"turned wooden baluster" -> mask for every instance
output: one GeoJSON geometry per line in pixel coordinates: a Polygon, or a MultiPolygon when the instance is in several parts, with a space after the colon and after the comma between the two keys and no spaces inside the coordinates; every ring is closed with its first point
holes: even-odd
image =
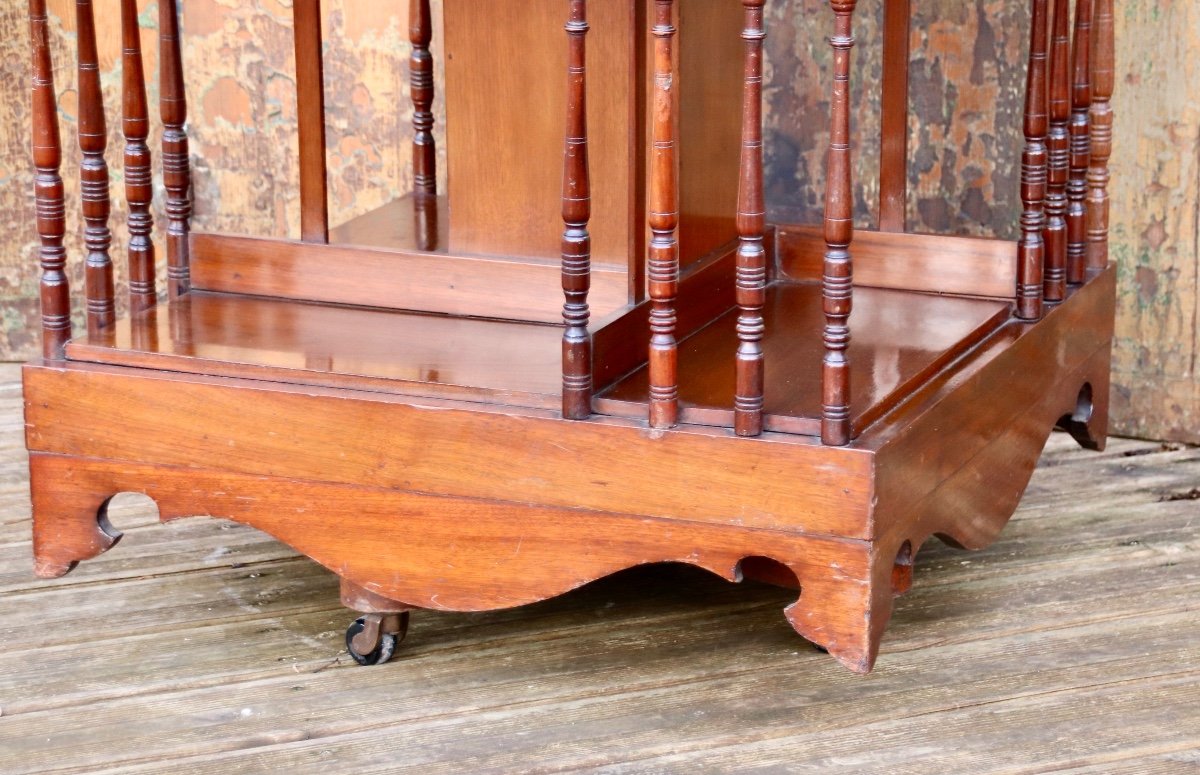
{"type": "Polygon", "coordinates": [[[301,237],[304,242],[328,243],[328,204],[322,40],[321,20],[322,16],[320,0],[294,0],[293,17],[298,123],[299,172],[301,215],[301,237]]]}
{"type": "Polygon", "coordinates": [[[115,319],[112,263],[109,254],[112,238],[108,223],[111,207],[109,191],[109,172],[104,156],[107,143],[107,133],[100,79],[93,10],[91,0],[76,0],[79,117],[78,137],[81,154],[80,171],[80,186],[86,251],[85,279],[87,303],[87,323],[89,336],[94,336],[115,319]]]}
{"type": "Polygon", "coordinates": [[[1048,100],[1047,77],[1048,39],[1048,0],[1033,0],[1032,25],[1024,117],[1025,148],[1022,156],[1021,191],[1023,210],[1021,218],[1022,237],[1018,249],[1018,267],[1016,313],[1020,319],[1035,320],[1041,318],[1043,308],[1044,258],[1043,229],[1045,225],[1044,203],[1047,186],[1047,164],[1048,100]]]}
{"type": "Polygon", "coordinates": [[[831,121],[825,192],[824,236],[826,244],[822,291],[825,322],[823,337],[825,352],[822,369],[822,387],[823,405],[821,435],[823,444],[839,446],[848,444],[851,436],[850,407],[850,365],[847,351],[850,343],[849,317],[852,309],[852,261],[850,250],[853,234],[853,205],[850,136],[850,76],[851,52],[854,45],[852,22],[857,0],[830,0],[835,16],[835,31],[829,40],[834,52],[831,104],[831,121]]]}
{"type": "Polygon", "coordinates": [[[735,432],[743,437],[761,435],[763,428],[764,380],[764,357],[762,345],[765,329],[763,310],[765,305],[767,265],[764,246],[765,212],[763,170],[762,88],[763,74],[763,42],[765,38],[763,11],[764,0],[744,0],[745,26],[742,36],[745,42],[742,141],[738,196],[737,227],[739,238],[736,266],[736,297],[740,311],[737,324],[738,346],[736,361],[735,432]]]}
{"type": "Polygon", "coordinates": [[[191,179],[188,140],[184,127],[187,116],[187,110],[182,67],[181,41],[176,0],[159,0],[160,59],[160,111],[164,128],[162,140],[162,167],[166,193],[168,280],[168,292],[171,299],[187,292],[190,286],[190,250],[189,239],[191,208],[191,179]]]}
{"type": "Polygon", "coordinates": [[[1070,166],[1070,139],[1068,127],[1071,113],[1070,78],[1070,0],[1054,0],[1053,25],[1050,64],[1050,120],[1048,140],[1048,176],[1045,206],[1046,224],[1044,231],[1045,266],[1043,290],[1045,301],[1053,303],[1063,300],[1066,289],[1066,219],[1067,201],[1066,190],[1070,166]]]}
{"type": "Polygon", "coordinates": [[[1070,124],[1070,169],[1068,185],[1067,234],[1067,281],[1071,284],[1081,284],[1085,278],[1087,234],[1086,198],[1087,194],[1087,175],[1090,164],[1090,144],[1091,72],[1090,59],[1093,0],[1078,0],[1075,13],[1075,24],[1072,60],[1073,75],[1072,96],[1072,116],[1070,124]]]}
{"type": "Polygon", "coordinates": [[[147,143],[149,123],[142,52],[136,0],[121,0],[122,39],[123,43],[122,72],[125,191],[129,209],[128,220],[129,239],[128,244],[130,309],[135,312],[154,306],[156,302],[155,271],[155,250],[152,238],[153,219],[150,211],[153,193],[151,153],[147,143]]]}
{"type": "Polygon", "coordinates": [[[678,75],[676,71],[674,45],[676,33],[673,0],[655,0],[655,17],[651,31],[654,38],[654,81],[652,111],[652,144],[650,164],[651,176],[649,187],[649,224],[652,234],[648,248],[648,290],[651,302],[649,317],[651,335],[649,351],[649,425],[655,428],[670,428],[678,423],[678,355],[675,302],[678,289],[679,265],[677,230],[679,217],[678,172],[676,161],[677,132],[676,95],[678,75]]]}
{"type": "Polygon", "coordinates": [[[562,240],[562,285],[565,298],[563,313],[565,328],[562,342],[563,416],[570,419],[585,419],[590,415],[592,390],[591,341],[588,331],[591,245],[588,224],[591,213],[591,203],[586,100],[586,35],[588,31],[586,16],[587,0],[569,0],[569,21],[565,27],[568,37],[567,118],[562,195],[562,216],[565,227],[562,240]]]}
{"type": "Polygon", "coordinates": [[[64,187],[60,172],[62,153],[57,110],[57,94],[55,88],[45,0],[29,0],[29,9],[32,61],[32,152],[35,169],[35,193],[37,228],[39,236],[40,290],[43,356],[50,361],[64,358],[64,348],[71,335],[70,300],[69,285],[65,270],[66,251],[64,246],[65,222],[64,187]]]}
{"type": "Polygon", "coordinates": [[[1092,92],[1090,150],[1090,164],[1088,173],[1087,230],[1088,239],[1086,261],[1088,272],[1098,272],[1108,265],[1109,200],[1108,187],[1110,176],[1108,165],[1112,150],[1113,134],[1113,113],[1111,102],[1115,84],[1115,34],[1113,0],[1095,0],[1095,13],[1093,21],[1091,62],[1092,66],[1092,92]]]}
{"type": "Polygon", "coordinates": [[[432,18],[429,0],[410,0],[410,40],[412,47],[410,62],[410,88],[414,111],[413,116],[414,135],[413,150],[414,189],[418,195],[436,195],[436,147],[432,131],[434,124],[432,109],[434,97],[434,69],[430,46],[432,39],[432,18]]]}

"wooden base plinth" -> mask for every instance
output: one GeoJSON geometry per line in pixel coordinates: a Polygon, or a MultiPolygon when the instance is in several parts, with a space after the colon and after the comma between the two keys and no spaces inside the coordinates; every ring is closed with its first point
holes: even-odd
{"type": "Polygon", "coordinates": [[[725,428],[693,427],[649,431],[641,421],[611,416],[569,423],[551,411],[230,377],[194,375],[93,363],[31,364],[25,371],[27,433],[33,494],[35,563],[39,575],[55,576],[111,547],[117,537],[101,517],[108,498],[121,491],[144,492],[157,502],[163,519],[205,514],[232,519],[266,531],[344,578],[352,602],[373,608],[475,611],[517,606],[550,597],[630,566],[666,561],[695,564],[734,582],[748,576],[800,586],[799,599],[785,612],[794,629],[858,673],[872,669],[896,594],[908,589],[915,552],[932,534],[971,549],[993,540],[1013,513],[1051,428],[1061,424],[1088,446],[1101,447],[1106,429],[1114,272],[1111,268],[1078,290],[1037,324],[1007,323],[930,377],[845,448],[825,447],[809,436],[775,433],[744,439],[725,428]]]}

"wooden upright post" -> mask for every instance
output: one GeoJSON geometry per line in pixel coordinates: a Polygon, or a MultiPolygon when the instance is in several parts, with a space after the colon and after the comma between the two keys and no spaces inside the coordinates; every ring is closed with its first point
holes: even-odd
{"type": "Polygon", "coordinates": [[[43,357],[48,360],[62,360],[65,346],[72,334],[69,285],[65,270],[66,251],[64,246],[65,224],[64,187],[60,172],[62,152],[45,0],[28,0],[32,61],[32,152],[35,169],[35,197],[37,226],[39,240],[41,322],[43,357]]]}
{"type": "Polygon", "coordinates": [[[151,155],[147,142],[149,122],[137,5],[137,0],[121,0],[122,45],[124,164],[125,188],[129,211],[128,218],[129,241],[128,245],[130,310],[134,312],[154,306],[156,302],[155,250],[152,238],[153,220],[150,210],[153,194],[151,155]]]}
{"type": "Polygon", "coordinates": [[[434,124],[432,109],[435,85],[433,61],[430,49],[432,38],[432,18],[429,0],[410,0],[410,40],[412,47],[410,62],[410,87],[413,106],[413,124],[414,128],[413,151],[414,189],[418,195],[435,196],[437,192],[436,175],[436,147],[432,131],[434,124]]]}
{"type": "Polygon", "coordinates": [[[763,311],[765,305],[767,265],[764,246],[765,212],[763,169],[762,87],[764,38],[763,0],[743,0],[745,23],[742,35],[745,42],[742,143],[739,179],[737,225],[739,240],[736,267],[736,298],[740,310],[737,325],[738,347],[736,360],[735,431],[740,436],[756,436],[762,433],[764,397],[764,355],[762,346],[765,330],[763,311]]]}
{"type": "Polygon", "coordinates": [[[159,0],[160,61],[160,110],[164,128],[162,140],[162,168],[166,192],[168,283],[169,297],[175,298],[187,292],[190,287],[189,237],[191,209],[191,178],[188,140],[185,128],[187,109],[182,66],[181,38],[176,0],[159,0]]]}
{"type": "Polygon", "coordinates": [[[567,114],[562,197],[562,216],[565,226],[562,242],[562,283],[565,299],[563,314],[565,326],[562,343],[563,415],[569,419],[586,419],[591,413],[592,381],[591,340],[588,328],[590,313],[587,299],[590,288],[591,242],[588,227],[591,211],[591,191],[588,149],[586,92],[586,64],[587,0],[569,0],[569,17],[566,27],[568,39],[567,114]]]}
{"type": "Polygon", "coordinates": [[[81,154],[80,171],[81,202],[85,225],[87,322],[89,335],[94,335],[115,321],[115,306],[112,263],[109,254],[112,238],[108,223],[111,209],[108,168],[104,156],[107,143],[107,129],[101,87],[92,0],[76,0],[79,117],[78,135],[81,154]]]}
{"type": "Polygon", "coordinates": [[[1110,176],[1108,167],[1113,145],[1113,113],[1111,102],[1115,84],[1115,37],[1113,0],[1095,0],[1094,27],[1092,33],[1092,91],[1090,149],[1090,162],[1088,174],[1087,229],[1088,240],[1086,258],[1087,270],[1093,273],[1104,269],[1108,265],[1109,200],[1108,187],[1110,176]]]}
{"type": "Polygon", "coordinates": [[[679,214],[679,173],[676,156],[678,127],[677,110],[678,75],[674,47],[676,32],[673,0],[655,0],[655,15],[651,32],[654,38],[654,83],[652,101],[652,146],[650,151],[649,224],[652,234],[648,250],[648,290],[651,301],[649,363],[649,425],[655,428],[670,428],[678,423],[678,354],[675,301],[678,289],[679,267],[678,230],[679,214]]]}
{"type": "Polygon", "coordinates": [[[1047,193],[1045,202],[1046,224],[1044,231],[1045,265],[1043,290],[1045,302],[1056,303],[1064,300],[1066,289],[1067,238],[1065,217],[1067,208],[1066,191],[1070,166],[1070,138],[1068,128],[1071,115],[1070,62],[1070,0],[1053,0],[1053,30],[1050,61],[1048,157],[1047,193]]]}
{"type": "Polygon", "coordinates": [[[911,0],[884,0],[883,63],[881,92],[879,230],[887,232],[905,232],[907,203],[908,119],[909,38],[911,22],[911,0]]]}
{"type": "Polygon", "coordinates": [[[822,370],[823,405],[821,435],[823,444],[838,446],[849,444],[851,434],[850,409],[849,319],[852,309],[853,283],[850,247],[853,237],[853,202],[850,139],[850,81],[851,52],[855,43],[852,22],[857,0],[830,0],[835,16],[835,30],[829,40],[834,53],[830,132],[825,193],[824,234],[826,245],[822,288],[825,323],[823,334],[824,356],[822,370]]]}
{"type": "Polygon", "coordinates": [[[1032,23],[1024,116],[1025,147],[1022,158],[1021,191],[1023,210],[1021,221],[1022,236],[1018,250],[1018,265],[1016,315],[1023,320],[1038,320],[1043,314],[1044,256],[1043,229],[1045,225],[1044,203],[1046,194],[1047,172],[1048,93],[1047,85],[1048,33],[1048,0],[1033,0],[1032,23]]]}
{"type": "Polygon", "coordinates": [[[1093,0],[1078,0],[1075,13],[1075,25],[1072,60],[1073,77],[1072,90],[1072,116],[1070,124],[1070,166],[1068,186],[1067,233],[1067,281],[1071,284],[1081,284],[1085,278],[1087,234],[1086,198],[1087,194],[1087,176],[1090,163],[1090,111],[1092,98],[1091,85],[1091,29],[1093,10],[1093,0]]]}

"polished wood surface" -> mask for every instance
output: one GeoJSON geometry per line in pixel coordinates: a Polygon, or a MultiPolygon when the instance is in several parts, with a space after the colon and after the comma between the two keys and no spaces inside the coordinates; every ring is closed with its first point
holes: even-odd
{"type": "Polygon", "coordinates": [[[1110,178],[1109,161],[1112,153],[1114,116],[1111,101],[1115,85],[1115,24],[1113,0],[1095,0],[1092,36],[1091,76],[1092,100],[1090,111],[1090,154],[1088,175],[1086,268],[1094,274],[1108,265],[1109,202],[1108,187],[1110,178]]]}
{"type": "Polygon", "coordinates": [[[1042,316],[1045,255],[1043,231],[1046,225],[1045,208],[1048,154],[1046,140],[1048,132],[1049,111],[1048,70],[1049,46],[1048,28],[1049,0],[1032,0],[1032,16],[1023,127],[1025,142],[1021,166],[1021,197],[1023,208],[1021,219],[1021,237],[1018,248],[1018,266],[1016,315],[1023,320],[1036,320],[1042,316]]]}
{"type": "Polygon", "coordinates": [[[407,393],[493,398],[538,406],[557,406],[560,392],[560,328],[555,326],[302,303],[268,298],[248,298],[195,291],[166,305],[121,321],[100,334],[70,343],[69,351],[74,359],[198,373],[285,380],[407,393]]]}
{"type": "MultiPolygon", "coordinates": [[[[1016,285],[1016,245],[1013,241],[985,238],[879,232],[856,230],[854,246],[854,281],[856,285],[919,291],[1010,299],[1014,297],[1016,285]]],[[[792,280],[821,282],[825,245],[822,227],[780,223],[775,229],[776,267],[780,277],[792,280]]]]}
{"type": "Polygon", "coordinates": [[[848,322],[852,309],[853,285],[853,265],[850,246],[854,234],[850,122],[850,79],[851,51],[855,43],[852,31],[852,22],[857,0],[832,0],[831,7],[835,15],[834,34],[828,39],[833,52],[830,110],[831,118],[825,188],[824,236],[826,247],[823,263],[822,290],[824,321],[823,333],[821,438],[824,443],[835,446],[847,445],[851,437],[851,372],[848,354],[851,332],[848,322]]]}
{"type": "MultiPolygon", "coordinates": [[[[198,233],[192,239],[194,281],[197,289],[314,301],[543,322],[562,322],[561,262],[486,256],[477,256],[337,244],[325,245],[279,240],[198,233]]],[[[597,315],[605,315],[625,305],[627,291],[624,272],[593,267],[590,303],[597,315]]],[[[402,203],[412,205],[411,197],[402,203]]]]}
{"type": "Polygon", "coordinates": [[[109,222],[111,206],[108,169],[105,157],[107,142],[107,126],[101,88],[93,8],[91,0],[77,0],[75,5],[77,34],[77,77],[80,107],[78,129],[80,156],[80,194],[84,227],[84,240],[87,252],[85,272],[87,327],[89,334],[98,331],[115,321],[115,299],[112,262],[109,254],[112,238],[109,222]]]}
{"type": "Polygon", "coordinates": [[[739,246],[737,254],[736,296],[739,308],[734,411],[735,432],[743,436],[756,436],[763,431],[763,353],[761,344],[764,333],[763,307],[766,301],[767,265],[764,242],[766,215],[763,174],[762,90],[764,25],[762,0],[745,0],[745,26],[742,36],[745,41],[742,153],[738,192],[738,218],[739,246]]]}
{"type": "Polygon", "coordinates": [[[1070,137],[1068,128],[1071,116],[1070,60],[1071,39],[1070,0],[1053,0],[1053,29],[1049,68],[1049,124],[1047,144],[1047,190],[1045,203],[1046,223],[1044,234],[1045,255],[1044,272],[1044,300],[1048,303],[1056,303],[1062,300],[1066,292],[1067,236],[1066,216],[1067,206],[1066,190],[1070,167],[1070,137]]]}
{"type": "Polygon", "coordinates": [[[166,238],[168,294],[172,299],[187,292],[191,286],[190,267],[191,168],[188,139],[186,132],[187,107],[182,60],[182,47],[177,0],[160,0],[158,4],[160,86],[159,99],[162,124],[162,177],[166,193],[165,210],[168,222],[166,238]]]}
{"type": "Polygon", "coordinates": [[[562,288],[564,293],[562,355],[562,414],[568,419],[584,419],[590,415],[593,385],[591,337],[588,330],[590,315],[588,301],[591,279],[591,238],[588,228],[591,211],[591,188],[586,90],[586,37],[588,29],[586,0],[572,0],[566,30],[569,46],[567,74],[567,101],[561,212],[564,228],[562,239],[562,288]]]}
{"type": "MultiPolygon", "coordinates": [[[[946,364],[1005,322],[1009,305],[998,301],[954,298],[859,287],[850,321],[856,335],[850,346],[852,428],[854,436],[946,364]]],[[[764,311],[766,334],[763,344],[765,363],[764,385],[766,428],[817,435],[822,414],[822,390],[820,368],[824,349],[813,333],[820,331],[824,319],[820,286],[813,284],[774,284],[768,288],[764,311]]],[[[680,344],[680,400],[682,421],[731,426],[735,392],[735,370],[724,364],[737,348],[737,310],[732,310],[680,344]]],[[[597,398],[597,409],[629,417],[646,403],[648,392],[645,368],[626,377],[597,398]]]]}
{"type": "Polygon", "coordinates": [[[296,69],[296,98],[298,118],[300,214],[301,239],[307,242],[323,243],[328,241],[329,218],[328,207],[322,27],[322,10],[320,0],[295,0],[292,7],[296,69]]]}
{"type": "Polygon", "coordinates": [[[121,0],[123,121],[125,194],[128,206],[128,281],[130,309],[136,311],[153,306],[157,301],[155,254],[153,239],[153,217],[150,210],[153,197],[152,155],[147,143],[149,131],[149,119],[141,41],[136,0],[121,0]]]}
{"type": "Polygon", "coordinates": [[[880,125],[879,229],[884,232],[905,232],[907,223],[909,79],[911,20],[911,0],[884,0],[880,125]]]}
{"type": "Polygon", "coordinates": [[[29,0],[30,33],[32,58],[32,153],[35,170],[34,185],[36,208],[36,226],[39,237],[40,291],[42,352],[44,358],[54,360],[63,357],[63,350],[72,333],[70,306],[69,280],[65,272],[66,251],[64,246],[65,220],[64,186],[60,173],[62,155],[52,57],[48,36],[45,0],[29,0]]]}
{"type": "MultiPolygon", "coordinates": [[[[1041,314],[1050,103],[1050,0],[1032,0],[1020,243],[879,232],[855,237],[850,74],[855,0],[833,0],[825,215],[818,227],[772,226],[764,218],[762,100],[764,4],[662,0],[445,3],[451,182],[446,201],[429,189],[433,145],[417,140],[418,191],[338,227],[326,245],[317,201],[320,103],[320,5],[308,0],[295,6],[298,90],[303,112],[303,241],[189,234],[191,185],[177,0],[161,0],[159,28],[170,300],[111,323],[112,283],[88,282],[89,335],[61,347],[62,332],[48,329],[47,358],[24,369],[35,572],[51,579],[110,549],[122,535],[108,520],[111,495],[131,489],[156,498],[164,520],[195,512],[227,517],[268,532],[338,574],[346,601],[368,613],[346,632],[356,662],[386,661],[409,608],[479,611],[530,604],[639,564],[689,562],[730,580],[755,579],[801,590],[785,613],[794,630],[858,673],[872,669],[896,598],[913,586],[913,557],[932,534],[973,549],[992,541],[1012,514],[1046,436],[1056,424],[1089,449],[1105,445],[1116,268],[1095,266],[1041,314]],[[545,232],[560,244],[543,255],[545,232]]],[[[1112,45],[1111,2],[1077,0],[1068,185],[1068,256],[1104,235],[1099,209],[1105,187],[1112,45]],[[1097,154],[1081,153],[1095,132],[1097,154]]],[[[47,314],[66,314],[66,285],[61,285],[61,185],[44,7],[33,1],[35,160],[47,314]]],[[[77,0],[81,145],[90,267],[107,259],[107,187],[100,77],[90,0],[77,0]]],[[[904,198],[899,71],[885,89],[887,167],[881,176],[889,229],[904,198]]],[[[429,6],[411,4],[416,134],[429,124],[429,6]]],[[[895,0],[884,18],[890,58],[897,58],[909,4],[895,0]]],[[[140,139],[136,61],[125,75],[131,146],[140,139]]],[[[128,1],[123,31],[137,35],[128,1]]],[[[136,178],[149,154],[133,154],[136,178]]]]}

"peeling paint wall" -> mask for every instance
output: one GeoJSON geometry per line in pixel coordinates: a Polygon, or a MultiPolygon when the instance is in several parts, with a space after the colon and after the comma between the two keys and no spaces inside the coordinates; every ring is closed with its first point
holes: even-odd
{"type": "MultiPolygon", "coordinates": [[[[1113,162],[1113,255],[1120,264],[1118,336],[1114,362],[1114,428],[1121,433],[1200,441],[1200,298],[1197,267],[1200,239],[1200,4],[1167,0],[1118,0],[1117,142],[1113,162]]],[[[909,226],[916,231],[1017,236],[1020,130],[1028,0],[917,0],[912,36],[909,226]]],[[[198,228],[295,237],[299,227],[290,0],[185,0],[183,8],[198,228]]],[[[411,186],[408,153],[410,110],[407,95],[407,2],[326,0],[326,67],[331,215],[336,222],[370,209],[411,186]]],[[[768,3],[767,118],[769,203],[777,220],[811,221],[820,217],[824,151],[827,138],[830,13],[825,0],[768,3]]],[[[36,254],[28,148],[28,38],[24,4],[7,3],[0,7],[0,325],[0,359],[28,358],[37,348],[36,254]]],[[[859,224],[870,225],[877,214],[881,2],[860,2],[855,55],[856,202],[859,224]]],[[[77,202],[74,139],[73,25],[70,0],[51,0],[69,204],[77,202]]],[[[119,107],[119,33],[115,13],[98,17],[105,93],[113,120],[119,107]]],[[[110,119],[110,160],[114,184],[114,261],[124,279],[119,123],[110,119]]],[[[142,19],[152,102],[154,97],[156,2],[144,2],[142,19]]],[[[68,206],[72,280],[80,283],[82,251],[76,206],[68,206]]]]}

